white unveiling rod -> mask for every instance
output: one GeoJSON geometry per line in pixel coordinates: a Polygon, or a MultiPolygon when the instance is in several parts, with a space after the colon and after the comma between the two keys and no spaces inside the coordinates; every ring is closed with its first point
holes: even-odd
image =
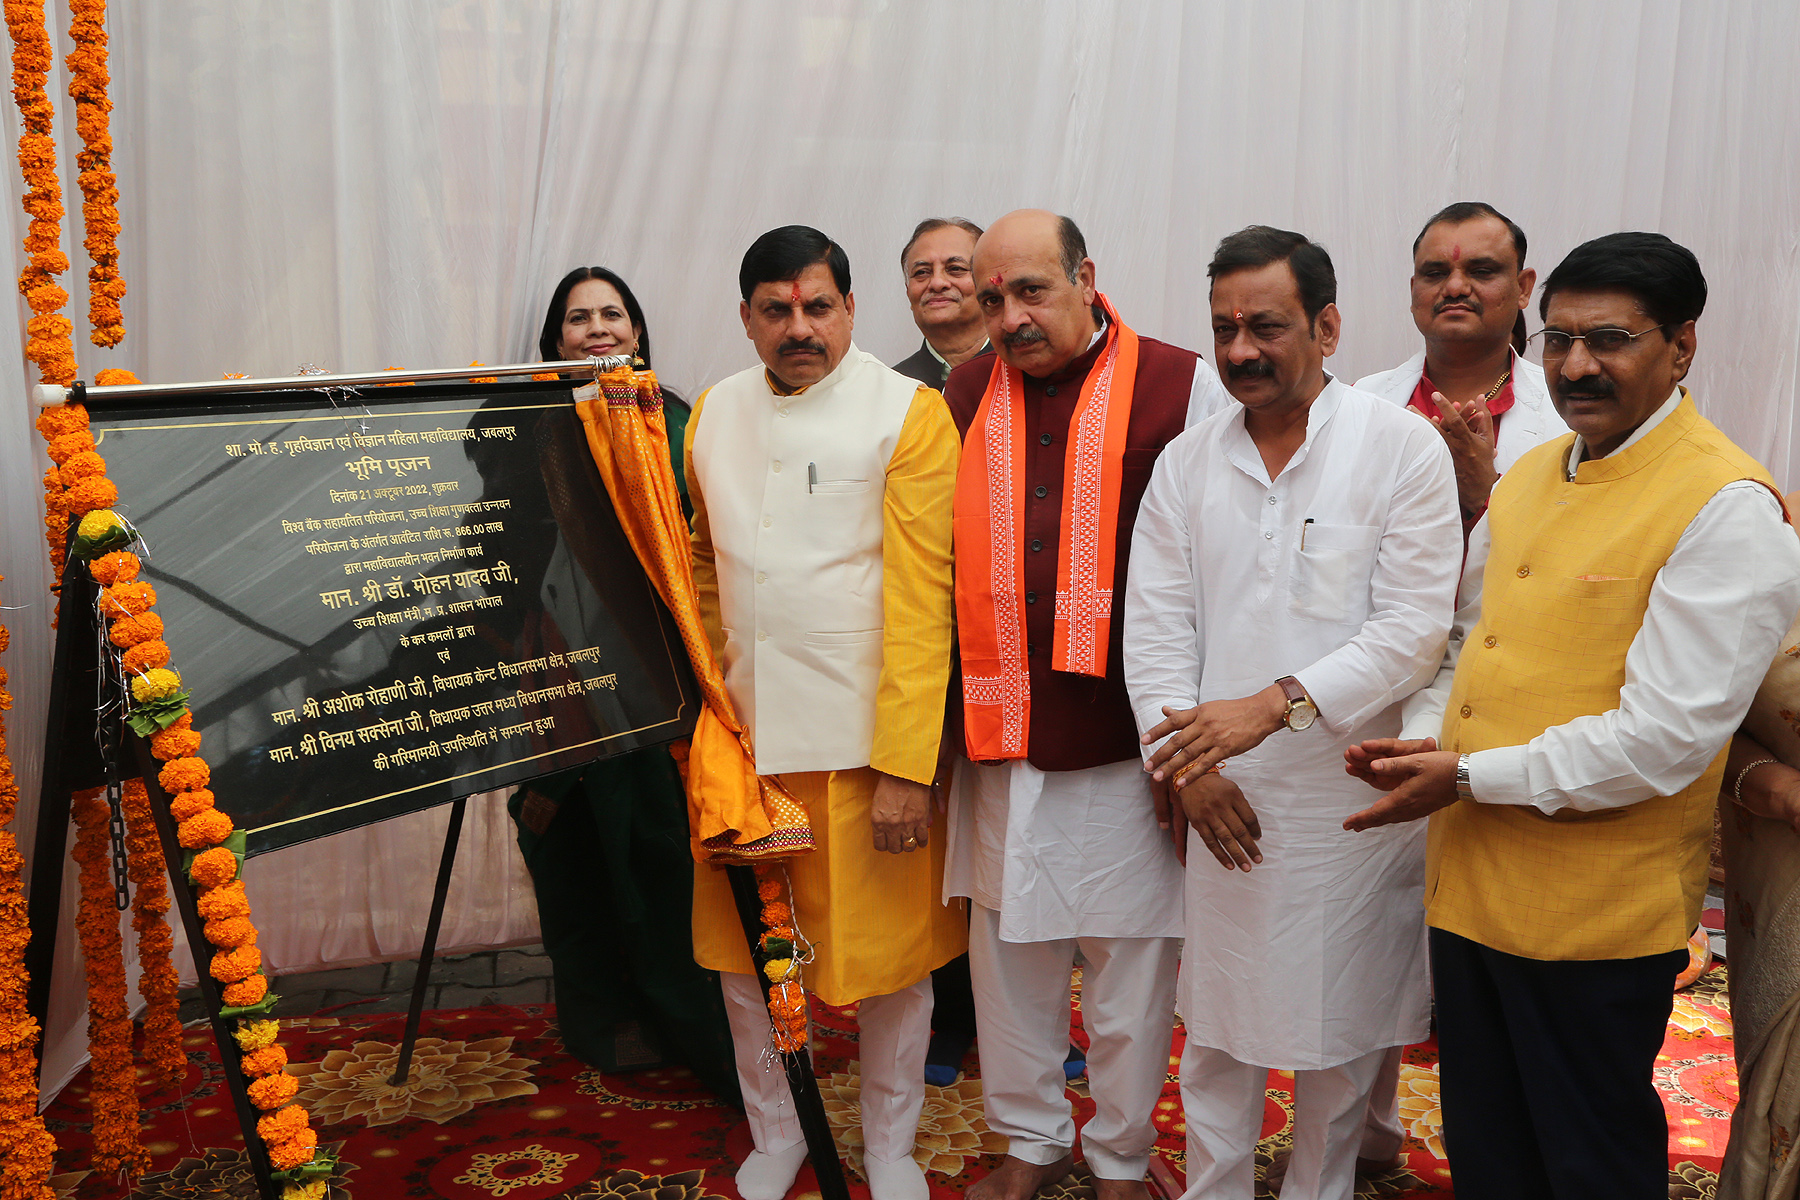
{"type": "Polygon", "coordinates": [[[549,373],[591,372],[596,375],[631,365],[630,356],[602,356],[585,359],[495,366],[415,370],[388,370],[372,372],[213,380],[184,383],[89,386],[78,381],[72,386],[37,384],[34,393],[38,405],[46,407],[64,403],[79,389],[81,398],[91,398],[98,402],[159,400],[192,395],[283,390],[318,390],[413,382],[450,381],[481,377],[549,373]]]}

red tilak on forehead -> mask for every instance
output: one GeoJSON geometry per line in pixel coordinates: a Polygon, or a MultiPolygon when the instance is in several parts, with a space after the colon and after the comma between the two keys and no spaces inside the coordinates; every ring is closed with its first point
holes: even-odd
{"type": "Polygon", "coordinates": [[[989,283],[997,288],[1003,286],[1004,281],[1000,273],[990,277],[989,283]]]}
{"type": "Polygon", "coordinates": [[[1453,245],[1452,258],[1453,262],[1460,260],[1461,254],[1461,249],[1459,244],[1453,245]]]}
{"type": "Polygon", "coordinates": [[[801,294],[796,280],[791,286],[790,300],[794,304],[799,304],[801,301],[801,294]]]}
{"type": "Polygon", "coordinates": [[[1241,322],[1244,315],[1241,309],[1234,312],[1234,319],[1241,322]]]}

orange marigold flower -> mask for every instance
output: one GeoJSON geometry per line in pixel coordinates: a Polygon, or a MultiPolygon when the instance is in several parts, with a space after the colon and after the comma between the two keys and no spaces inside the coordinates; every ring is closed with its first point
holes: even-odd
{"type": "MultiPolygon", "coordinates": [[[[267,1143],[281,1142],[297,1136],[301,1131],[309,1128],[308,1114],[301,1105],[292,1104],[261,1117],[257,1121],[257,1134],[267,1143]]],[[[246,1064],[250,1056],[246,1056],[246,1064]]]]}
{"type": "MultiPolygon", "coordinates": [[[[288,1060],[287,1052],[280,1045],[270,1045],[243,1056],[241,1063],[244,1074],[253,1078],[271,1075],[284,1070],[288,1060]]],[[[258,1134],[269,1140],[269,1135],[263,1131],[263,1119],[258,1122],[258,1134]]],[[[304,1110],[301,1110],[300,1127],[306,1125],[304,1110]]],[[[291,1136],[292,1129],[277,1135],[277,1140],[282,1136],[291,1136]]]]}
{"type": "Polygon", "coordinates": [[[113,619],[109,633],[110,640],[119,647],[126,648],[163,637],[164,629],[162,618],[154,612],[146,612],[139,615],[120,617],[113,619]]]}
{"type": "Polygon", "coordinates": [[[153,736],[151,740],[153,756],[163,761],[187,757],[196,753],[201,743],[202,734],[191,729],[178,729],[171,727],[153,736]]]}
{"type": "Polygon", "coordinates": [[[90,565],[90,571],[96,581],[107,587],[117,583],[127,583],[136,580],[142,564],[136,555],[128,551],[113,551],[94,560],[90,565]]]}
{"type": "Polygon", "coordinates": [[[252,923],[244,916],[232,916],[205,923],[204,935],[211,944],[219,948],[230,949],[255,943],[258,935],[252,923]]]}
{"type": "Polygon", "coordinates": [[[165,791],[171,794],[205,788],[210,779],[210,769],[202,759],[189,757],[171,761],[162,768],[158,777],[165,791]]]}
{"type": "Polygon", "coordinates": [[[247,1087],[250,1099],[257,1107],[266,1110],[273,1110],[281,1107],[293,1099],[298,1090],[298,1079],[284,1073],[269,1076],[256,1080],[247,1087]]]}
{"type": "Polygon", "coordinates": [[[268,990],[268,982],[265,976],[258,973],[225,987],[222,991],[222,1000],[226,1006],[237,1007],[255,1005],[264,999],[268,990]]]}
{"type": "Polygon", "coordinates": [[[82,480],[67,491],[66,500],[71,513],[82,514],[99,509],[112,507],[118,501],[118,488],[112,481],[103,477],[96,477],[82,480]]]}
{"type": "Polygon", "coordinates": [[[213,977],[223,983],[235,983],[247,978],[261,967],[262,955],[259,947],[253,944],[246,944],[215,955],[212,959],[209,972],[213,977]]]}
{"type": "Polygon", "coordinates": [[[96,386],[120,386],[137,384],[141,381],[130,371],[120,368],[109,368],[98,371],[95,377],[96,386]]]}
{"type": "Polygon", "coordinates": [[[178,828],[179,843],[186,849],[199,849],[218,845],[231,835],[233,825],[231,818],[216,808],[208,808],[185,821],[181,822],[178,828]]]}
{"type": "Polygon", "coordinates": [[[772,901],[764,904],[762,911],[762,917],[765,925],[770,927],[788,924],[792,919],[792,912],[790,906],[784,901],[772,901]]]}
{"type": "MultiPolygon", "coordinates": [[[[219,920],[231,917],[249,917],[251,910],[242,880],[234,880],[228,883],[209,890],[200,897],[197,907],[200,915],[208,921],[219,920]]],[[[210,797],[211,793],[196,793],[210,797]]]]}
{"type": "Polygon", "coordinates": [[[171,660],[171,651],[166,642],[159,640],[151,640],[131,646],[122,657],[122,663],[127,675],[135,675],[151,669],[166,666],[171,660]]]}
{"type": "MultiPolygon", "coordinates": [[[[317,1133],[308,1127],[292,1137],[268,1147],[271,1164],[278,1170],[288,1170],[305,1164],[313,1159],[317,1144],[317,1133]]],[[[272,1078],[293,1078],[286,1075],[272,1078]]]]}
{"type": "Polygon", "coordinates": [[[73,486],[77,482],[83,479],[102,477],[106,472],[106,462],[97,452],[90,450],[77,454],[69,459],[61,466],[60,477],[65,487],[73,486]]]}
{"type": "Polygon", "coordinates": [[[560,378],[555,372],[542,372],[535,373],[530,377],[534,381],[553,381],[560,378]]]}
{"type": "Polygon", "coordinates": [[[48,439],[54,440],[64,435],[86,430],[90,424],[86,408],[78,404],[65,404],[44,409],[36,421],[37,430],[48,439]]]}
{"type": "Polygon", "coordinates": [[[170,804],[170,811],[178,823],[187,820],[200,812],[213,807],[215,800],[214,793],[206,788],[194,791],[181,793],[173,797],[170,804]]]}
{"type": "Polygon", "coordinates": [[[153,586],[145,581],[132,580],[112,584],[104,589],[100,598],[101,612],[109,619],[116,619],[121,616],[135,616],[143,614],[153,608],[157,599],[153,586]]]}
{"type": "Polygon", "coordinates": [[[49,457],[59,466],[79,454],[95,450],[95,442],[91,432],[82,429],[56,437],[49,442],[48,449],[49,457]]]}
{"type": "MultiPolygon", "coordinates": [[[[221,846],[216,846],[198,853],[191,866],[191,873],[195,881],[203,888],[216,888],[230,882],[236,877],[238,866],[236,857],[230,850],[221,846]]],[[[254,1003],[254,1001],[241,1001],[232,1003],[254,1003]]]]}
{"type": "Polygon", "coordinates": [[[783,889],[778,881],[766,880],[758,884],[758,894],[760,899],[766,902],[779,900],[783,889]]]}

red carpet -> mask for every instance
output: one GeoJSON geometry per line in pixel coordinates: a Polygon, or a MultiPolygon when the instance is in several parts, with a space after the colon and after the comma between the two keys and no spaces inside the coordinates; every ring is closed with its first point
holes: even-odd
{"type": "MultiPolygon", "coordinates": [[[[739,1114],[713,1101],[681,1069],[604,1077],[561,1053],[551,1007],[461,1009],[428,1014],[410,1086],[388,1087],[402,1016],[323,1018],[290,1023],[282,1036],[323,1140],[338,1144],[349,1167],[331,1193],[332,1200],[432,1197],[448,1200],[542,1200],[608,1197],[618,1200],[695,1200],[711,1194],[734,1200],[733,1165],[751,1146],[739,1114]]],[[[60,1146],[58,1195],[83,1199],[124,1197],[194,1200],[253,1196],[220,1070],[204,1028],[189,1031],[190,1072],[181,1098],[145,1095],[144,1139],[154,1157],[152,1171],[134,1191],[84,1173],[86,1076],[78,1077],[47,1114],[60,1146]]],[[[1722,968],[1715,968],[1678,999],[1657,1076],[1670,1117],[1671,1198],[1710,1198],[1736,1092],[1722,968]]],[[[953,1197],[994,1166],[1003,1147],[982,1121],[979,1082],[972,1076],[947,1089],[929,1088],[917,1153],[939,1198],[953,1197]]],[[[1365,1183],[1359,1196],[1452,1197],[1439,1132],[1434,1045],[1410,1047],[1402,1080],[1402,1107],[1409,1131],[1405,1167],[1365,1183]]],[[[854,1021],[846,1010],[817,1011],[818,1068],[828,1108],[852,1168],[860,1163],[854,1021]]],[[[1261,1161],[1285,1143],[1292,1109],[1290,1082],[1274,1072],[1270,1079],[1261,1161]]],[[[1183,1162],[1183,1122],[1173,1073],[1157,1115],[1162,1153],[1179,1178],[1183,1162]]],[[[1043,1194],[1067,1200],[1093,1196],[1080,1173],[1043,1194]]],[[[1070,1089],[1082,1120],[1091,1111],[1084,1080],[1070,1089]]],[[[868,1196],[853,1170],[853,1193],[868,1196]]],[[[798,1190],[814,1189],[809,1168],[798,1190]]],[[[1181,1049],[1177,1031],[1170,1072],[1181,1049]]]]}

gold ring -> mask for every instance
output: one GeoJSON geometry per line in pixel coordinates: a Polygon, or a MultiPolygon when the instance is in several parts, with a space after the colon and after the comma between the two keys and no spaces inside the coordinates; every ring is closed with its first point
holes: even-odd
{"type": "Polygon", "coordinates": [[[914,848],[918,845],[916,837],[910,836],[905,839],[904,846],[908,848],[914,848]]]}

